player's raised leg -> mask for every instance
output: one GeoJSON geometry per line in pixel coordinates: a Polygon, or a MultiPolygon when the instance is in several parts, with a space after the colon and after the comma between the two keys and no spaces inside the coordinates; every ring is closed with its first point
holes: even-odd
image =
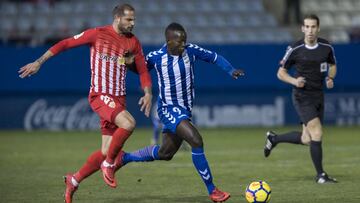
{"type": "Polygon", "coordinates": [[[230,198],[230,194],[222,191],[215,187],[214,182],[213,184],[213,179],[209,165],[204,152],[203,141],[201,136],[195,127],[187,120],[184,120],[177,126],[176,131],[177,135],[189,143],[192,149],[192,157],[193,163],[198,173],[206,186],[210,199],[215,202],[223,202],[230,198]]]}
{"type": "Polygon", "coordinates": [[[111,187],[116,187],[117,183],[116,184],[115,173],[115,166],[114,162],[116,157],[121,150],[125,142],[131,134],[135,127],[135,120],[128,111],[124,110],[122,111],[116,115],[114,122],[118,127],[115,131],[112,136],[112,138],[107,154],[106,158],[101,165],[101,169],[103,173],[103,177],[105,182],[111,187]]]}
{"type": "Polygon", "coordinates": [[[271,151],[271,150],[275,148],[277,144],[282,143],[302,144],[302,132],[296,131],[287,132],[287,133],[279,135],[272,131],[268,131],[266,134],[266,139],[264,149],[264,156],[267,157],[270,155],[271,151]]]}
{"type": "Polygon", "coordinates": [[[266,139],[264,149],[264,157],[268,157],[273,149],[280,143],[286,143],[297,144],[310,145],[310,143],[311,139],[310,134],[305,125],[303,123],[302,128],[302,132],[294,131],[289,132],[282,134],[279,135],[272,131],[268,131],[266,134],[266,139]]]}
{"type": "Polygon", "coordinates": [[[164,160],[168,161],[171,160],[181,146],[183,140],[175,134],[168,133],[164,133],[162,143],[159,147],[159,145],[153,145],[147,146],[141,149],[137,150],[133,152],[125,153],[126,152],[120,152],[118,158],[116,158],[115,162],[115,166],[116,170],[125,165],[132,162],[150,162],[156,160],[164,160]],[[121,155],[120,157],[121,153],[123,153],[122,157],[121,155]]]}

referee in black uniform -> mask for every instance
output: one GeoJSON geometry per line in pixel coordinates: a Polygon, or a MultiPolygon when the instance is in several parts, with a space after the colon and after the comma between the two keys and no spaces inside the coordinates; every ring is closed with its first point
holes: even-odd
{"type": "Polygon", "coordinates": [[[279,143],[288,143],[310,145],[310,154],[317,173],[316,180],[317,183],[337,183],[336,179],[329,177],[323,169],[322,160],[322,124],[324,113],[324,101],[323,84],[325,83],[327,88],[330,89],[334,87],[334,79],[336,75],[336,61],[333,48],[328,41],[317,36],[320,30],[320,23],[319,18],[315,15],[311,14],[304,17],[302,28],[304,34],[304,38],[289,46],[279,68],[277,75],[280,80],[294,86],[292,93],[292,98],[294,106],[302,122],[302,132],[293,131],[280,135],[278,135],[271,131],[267,132],[264,153],[265,157],[269,156],[272,149],[279,143]],[[288,71],[292,66],[296,69],[294,76],[289,75],[288,71]]]}

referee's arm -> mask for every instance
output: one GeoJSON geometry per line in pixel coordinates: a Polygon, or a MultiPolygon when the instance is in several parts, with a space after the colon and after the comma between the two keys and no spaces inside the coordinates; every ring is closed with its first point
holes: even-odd
{"type": "Polygon", "coordinates": [[[334,87],[334,79],[336,76],[337,71],[337,67],[336,64],[331,64],[329,65],[328,76],[326,78],[326,86],[329,90],[330,89],[334,87]]]}
{"type": "Polygon", "coordinates": [[[334,79],[336,76],[337,71],[337,67],[336,64],[331,64],[329,65],[328,78],[333,80],[334,80],[334,79]]]}
{"type": "Polygon", "coordinates": [[[305,79],[306,78],[302,77],[295,78],[289,75],[287,69],[282,66],[282,67],[279,68],[277,74],[278,79],[286,83],[288,83],[297,87],[300,88],[304,87],[305,83],[305,79]]]}

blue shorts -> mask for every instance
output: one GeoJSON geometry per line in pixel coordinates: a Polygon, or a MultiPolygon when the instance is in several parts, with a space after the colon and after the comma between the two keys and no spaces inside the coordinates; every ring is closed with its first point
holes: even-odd
{"type": "Polygon", "coordinates": [[[159,117],[164,126],[163,127],[163,132],[166,133],[170,132],[171,133],[175,134],[177,125],[183,120],[190,120],[191,117],[191,113],[185,109],[179,106],[167,105],[169,106],[159,106],[158,111],[157,109],[158,115],[159,117]]]}

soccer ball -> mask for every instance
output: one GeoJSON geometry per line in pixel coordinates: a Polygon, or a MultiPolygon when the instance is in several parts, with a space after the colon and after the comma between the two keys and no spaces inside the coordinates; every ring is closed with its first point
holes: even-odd
{"type": "Polygon", "coordinates": [[[245,192],[246,200],[250,203],[266,203],[270,201],[271,195],[271,189],[269,185],[264,181],[257,181],[250,183],[247,187],[245,192]]]}

